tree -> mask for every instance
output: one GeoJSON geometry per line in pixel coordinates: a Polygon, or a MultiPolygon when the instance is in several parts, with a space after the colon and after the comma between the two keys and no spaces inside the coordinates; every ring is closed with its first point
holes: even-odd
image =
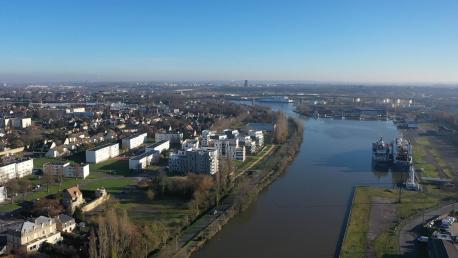
{"type": "Polygon", "coordinates": [[[229,187],[230,180],[231,176],[235,173],[236,169],[235,165],[232,159],[225,158],[221,158],[219,162],[219,169],[217,174],[216,175],[216,203],[218,204],[220,201],[221,197],[224,193],[229,187]]]}
{"type": "Polygon", "coordinates": [[[31,210],[31,212],[35,217],[42,216],[49,216],[53,217],[58,215],[64,212],[65,210],[64,208],[57,199],[53,199],[43,198],[37,201],[34,205],[31,210]]]}
{"type": "Polygon", "coordinates": [[[276,115],[276,126],[274,134],[274,139],[276,143],[283,143],[287,140],[288,134],[288,120],[286,116],[281,112],[277,112],[276,115]]]}
{"type": "Polygon", "coordinates": [[[153,190],[149,189],[150,190],[147,190],[146,194],[148,199],[151,200],[153,200],[155,197],[155,192],[153,190]]]}
{"type": "Polygon", "coordinates": [[[148,253],[149,250],[144,250],[146,239],[142,236],[148,234],[142,234],[141,229],[131,222],[125,210],[108,209],[103,215],[99,215],[96,220],[96,223],[91,230],[91,234],[89,238],[89,253],[90,257],[97,258],[120,257],[118,258],[137,257],[145,257],[148,253]]]}

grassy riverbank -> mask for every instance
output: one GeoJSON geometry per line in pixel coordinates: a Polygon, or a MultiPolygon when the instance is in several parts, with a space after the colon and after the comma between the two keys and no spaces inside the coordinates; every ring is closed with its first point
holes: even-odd
{"type": "Polygon", "coordinates": [[[401,195],[401,202],[399,202],[399,190],[375,187],[356,187],[355,194],[351,209],[351,214],[347,226],[340,253],[340,257],[366,257],[370,254],[374,254],[378,257],[385,257],[389,255],[397,255],[399,248],[398,242],[399,236],[399,229],[405,219],[420,213],[424,210],[438,205],[448,198],[453,197],[451,193],[447,193],[431,186],[425,186],[425,192],[403,191],[401,195]],[[394,217],[382,222],[376,220],[376,214],[370,212],[373,209],[377,209],[377,213],[382,213],[385,211],[394,211],[394,217]],[[384,226],[376,230],[370,226],[381,222],[384,226]],[[372,239],[369,239],[369,234],[375,234],[372,239]]]}

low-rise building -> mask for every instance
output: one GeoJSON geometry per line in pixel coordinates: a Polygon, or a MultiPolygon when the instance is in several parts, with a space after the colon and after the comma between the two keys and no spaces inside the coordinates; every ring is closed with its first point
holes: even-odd
{"type": "Polygon", "coordinates": [[[41,216],[32,221],[26,221],[22,223],[17,224],[9,228],[5,233],[7,237],[7,244],[8,250],[20,250],[24,251],[28,253],[32,253],[38,251],[42,244],[46,242],[46,243],[55,244],[63,239],[62,238],[61,234],[57,229],[57,225],[54,219],[49,218],[47,217],[41,216]]]}
{"type": "Polygon", "coordinates": [[[73,214],[75,210],[77,207],[81,207],[84,203],[85,201],[81,192],[79,188],[79,186],[73,186],[63,191],[63,197],[62,202],[63,204],[67,209],[70,214],[73,214]]]}
{"type": "Polygon", "coordinates": [[[86,150],[86,162],[91,163],[98,163],[118,156],[119,154],[119,144],[117,143],[109,143],[92,149],[86,150]]]}
{"type": "Polygon", "coordinates": [[[122,148],[131,150],[140,146],[145,142],[147,137],[147,133],[141,133],[143,134],[136,135],[122,139],[122,148]]]}
{"type": "Polygon", "coordinates": [[[74,218],[69,216],[65,214],[60,214],[55,218],[57,229],[60,232],[65,233],[69,233],[73,231],[76,227],[76,223],[74,218]]]}
{"type": "Polygon", "coordinates": [[[90,169],[89,164],[73,164],[69,162],[54,162],[52,163],[47,163],[43,165],[43,174],[47,175],[56,176],[60,176],[72,178],[80,178],[85,179],[90,173],[90,169]]]}

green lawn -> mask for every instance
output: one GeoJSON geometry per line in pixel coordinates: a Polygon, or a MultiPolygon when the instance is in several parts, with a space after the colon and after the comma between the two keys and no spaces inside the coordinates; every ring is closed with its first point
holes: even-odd
{"type": "Polygon", "coordinates": [[[432,157],[442,169],[445,174],[450,178],[455,177],[451,168],[447,163],[441,156],[436,148],[432,144],[427,137],[418,137],[415,144],[414,149],[413,157],[415,166],[423,169],[424,170],[422,174],[423,177],[440,177],[440,175],[437,167],[430,163],[429,164],[426,160],[427,151],[428,149],[432,157]]]}
{"type": "Polygon", "coordinates": [[[111,159],[106,161],[95,164],[90,164],[90,171],[101,172],[112,174],[116,175],[131,176],[132,174],[129,169],[129,165],[128,160],[111,159]]]}
{"type": "Polygon", "coordinates": [[[413,158],[415,167],[424,169],[421,175],[423,177],[439,177],[439,173],[436,167],[432,164],[428,162],[426,162],[426,154],[427,156],[426,148],[430,149],[430,151],[432,147],[430,142],[429,141],[426,137],[418,137],[414,146],[413,151],[413,158]]]}
{"type": "Polygon", "coordinates": [[[44,164],[47,163],[59,161],[60,159],[55,158],[41,157],[39,158],[34,158],[33,162],[34,166],[34,168],[41,169],[42,169],[44,164]]]}
{"type": "Polygon", "coordinates": [[[131,178],[125,178],[122,177],[118,178],[108,178],[91,182],[86,183],[81,185],[81,189],[86,190],[94,190],[98,188],[103,187],[110,193],[118,193],[122,191],[126,186],[133,184],[135,180],[131,178]]]}
{"type": "MultiPolygon", "coordinates": [[[[398,191],[374,187],[357,187],[355,194],[355,200],[351,210],[351,216],[349,220],[346,237],[343,242],[341,250],[341,257],[365,257],[367,248],[367,237],[370,209],[370,200],[374,197],[379,197],[388,198],[394,200],[398,200],[398,191]]],[[[402,195],[401,203],[391,204],[396,206],[396,214],[398,219],[402,224],[402,220],[419,213],[423,210],[439,205],[440,202],[448,198],[453,197],[453,193],[446,193],[432,186],[426,186],[424,192],[416,192],[403,190],[402,195]]],[[[376,238],[374,243],[373,243],[377,257],[389,257],[397,255],[400,224],[393,224],[376,238]]]]}

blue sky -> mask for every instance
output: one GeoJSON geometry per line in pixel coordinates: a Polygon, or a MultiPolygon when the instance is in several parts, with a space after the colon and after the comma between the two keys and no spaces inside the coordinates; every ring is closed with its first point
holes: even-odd
{"type": "Polygon", "coordinates": [[[197,0],[169,1],[61,1],[27,1],[16,0],[12,1],[0,1],[0,81],[95,80],[304,80],[354,82],[458,82],[458,0],[429,1],[409,0],[296,1],[292,0],[274,1],[224,0],[201,1],[197,0]]]}

